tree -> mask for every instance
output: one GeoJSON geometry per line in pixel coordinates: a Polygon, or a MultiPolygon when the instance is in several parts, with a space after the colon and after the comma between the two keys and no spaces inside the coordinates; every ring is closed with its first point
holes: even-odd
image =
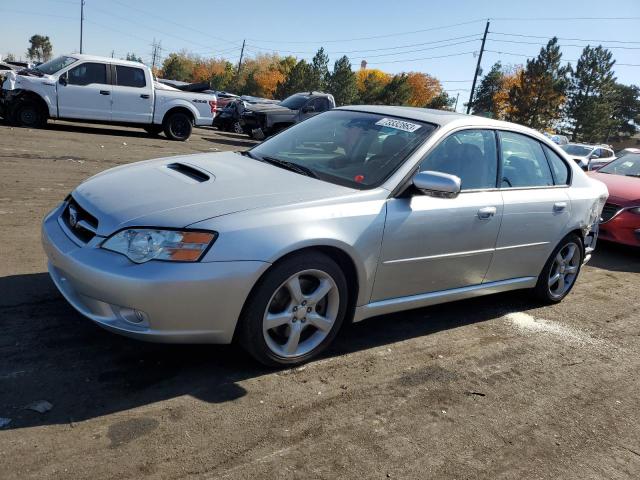
{"type": "Polygon", "coordinates": [[[143,63],[142,58],[138,56],[137,57],[135,53],[127,53],[126,58],[127,61],[132,61],[136,62],[143,63]]]}
{"type": "Polygon", "coordinates": [[[384,87],[390,82],[391,76],[383,71],[376,69],[360,69],[357,73],[358,102],[361,104],[378,104],[384,87]]]}
{"type": "Polygon", "coordinates": [[[455,99],[449,96],[446,91],[443,91],[424,106],[427,108],[442,110],[452,110],[455,99]]]}
{"type": "Polygon", "coordinates": [[[611,119],[610,129],[605,140],[606,143],[611,135],[622,136],[620,135],[629,136],[634,135],[637,131],[640,124],[640,87],[633,85],[629,86],[617,83],[614,86],[614,107],[611,119]]]}
{"type": "Polygon", "coordinates": [[[497,110],[495,102],[495,97],[502,89],[504,78],[503,68],[501,62],[497,61],[492,67],[488,74],[484,76],[475,94],[471,105],[473,114],[490,114],[490,117],[497,118],[497,110]]]}
{"type": "Polygon", "coordinates": [[[48,36],[43,36],[37,34],[32,36],[29,40],[31,45],[27,51],[27,57],[32,60],[35,60],[39,62],[45,62],[51,59],[53,47],[48,36]]]}
{"type": "Polygon", "coordinates": [[[5,61],[15,61],[16,59],[14,54],[12,53],[8,53],[5,58],[5,61]]]}
{"type": "Polygon", "coordinates": [[[316,90],[323,91],[326,87],[329,74],[328,66],[329,62],[329,56],[325,53],[323,48],[320,48],[315,55],[312,60],[310,74],[309,86],[311,90],[316,90]]]}
{"type": "Polygon", "coordinates": [[[311,65],[304,60],[299,60],[283,83],[279,83],[276,89],[276,97],[283,99],[295,93],[311,90],[311,65]]]}
{"type": "Polygon", "coordinates": [[[442,92],[442,86],[437,79],[427,74],[418,72],[409,72],[407,75],[407,79],[411,92],[410,98],[407,103],[412,106],[417,107],[422,107],[428,103],[442,92]]]}
{"type": "Polygon", "coordinates": [[[163,78],[174,80],[189,82],[192,78],[193,66],[194,68],[193,61],[183,52],[178,53],[170,53],[163,63],[161,73],[163,78]]]}
{"type": "Polygon", "coordinates": [[[493,118],[503,120],[507,118],[511,118],[514,114],[514,108],[509,98],[511,90],[521,85],[523,67],[517,66],[509,71],[503,69],[500,89],[494,93],[493,100],[493,118]]]}
{"type": "Polygon", "coordinates": [[[592,142],[603,141],[611,131],[615,106],[615,77],[612,69],[615,62],[612,58],[612,53],[601,46],[594,48],[587,46],[583,51],[572,74],[570,84],[566,113],[573,125],[572,132],[572,140],[578,140],[592,142]]]}
{"type": "Polygon", "coordinates": [[[385,105],[406,105],[408,104],[412,94],[411,86],[408,81],[408,74],[402,73],[393,76],[389,82],[383,87],[376,102],[385,105]]]}
{"type": "Polygon", "coordinates": [[[560,49],[555,36],[549,41],[536,58],[528,60],[525,68],[520,75],[520,81],[509,91],[509,100],[513,107],[509,120],[540,130],[549,129],[562,114],[561,109],[564,102],[568,81],[567,77],[570,72],[570,67],[562,66],[560,49]]]}
{"type": "Polygon", "coordinates": [[[329,75],[327,85],[328,90],[333,96],[338,106],[351,104],[356,99],[358,92],[356,82],[356,74],[352,71],[352,67],[348,57],[344,56],[335,61],[333,72],[329,75]]]}

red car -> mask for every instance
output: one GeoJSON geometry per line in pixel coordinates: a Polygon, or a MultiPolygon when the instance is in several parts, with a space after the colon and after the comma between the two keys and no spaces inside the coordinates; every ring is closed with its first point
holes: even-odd
{"type": "Polygon", "coordinates": [[[605,183],[609,191],[609,197],[603,209],[600,227],[600,238],[605,240],[633,246],[640,246],[640,154],[626,154],[597,170],[587,173],[592,177],[605,183]]]}

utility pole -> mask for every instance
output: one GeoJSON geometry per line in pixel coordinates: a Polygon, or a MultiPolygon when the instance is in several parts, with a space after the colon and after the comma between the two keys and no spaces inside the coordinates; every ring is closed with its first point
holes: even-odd
{"type": "Polygon", "coordinates": [[[155,37],[152,44],[152,71],[155,71],[156,65],[159,59],[161,52],[162,48],[161,46],[161,42],[156,42],[155,37]]]}
{"type": "Polygon", "coordinates": [[[243,55],[245,47],[245,41],[247,40],[243,40],[243,42],[240,57],[237,70],[237,74],[239,77],[242,62],[243,58],[243,55]]]}
{"type": "Polygon", "coordinates": [[[83,11],[85,3],[85,0],[80,0],[81,5],[80,26],[80,54],[84,53],[83,52],[83,27],[84,15],[83,11]]]}
{"type": "Polygon", "coordinates": [[[111,53],[111,58],[114,58],[115,52],[113,49],[111,53]]]}
{"type": "Polygon", "coordinates": [[[470,94],[469,101],[467,107],[466,113],[469,114],[471,108],[474,95],[477,78],[479,74],[481,66],[481,62],[490,23],[488,19],[486,25],[482,40],[481,49],[478,58],[477,64],[473,81],[470,94]]]}
{"type": "Polygon", "coordinates": [[[454,108],[454,112],[457,112],[457,107],[460,94],[459,91],[456,96],[456,99],[454,108]]]}

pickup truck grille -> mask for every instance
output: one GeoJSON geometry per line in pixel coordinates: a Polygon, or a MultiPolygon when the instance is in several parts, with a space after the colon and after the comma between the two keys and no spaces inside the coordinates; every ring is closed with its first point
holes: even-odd
{"type": "Polygon", "coordinates": [[[67,205],[62,214],[62,219],[65,224],[73,235],[83,243],[88,243],[96,234],[98,226],[98,220],[81,206],[71,197],[67,205]]]}
{"type": "Polygon", "coordinates": [[[601,217],[601,223],[604,223],[610,220],[618,213],[621,208],[620,206],[610,203],[606,203],[603,208],[602,214],[601,217]]]}

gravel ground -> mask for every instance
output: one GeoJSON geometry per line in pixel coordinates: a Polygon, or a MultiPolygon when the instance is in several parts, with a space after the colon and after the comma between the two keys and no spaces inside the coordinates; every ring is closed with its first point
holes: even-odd
{"type": "Polygon", "coordinates": [[[187,143],[175,143],[137,130],[57,123],[42,131],[0,126],[0,415],[12,421],[0,431],[0,475],[2,479],[84,478],[117,479],[311,478],[522,479],[635,479],[640,477],[640,297],[640,251],[602,243],[571,294],[560,306],[539,308],[524,292],[499,295],[371,319],[347,328],[324,358],[294,370],[274,371],[261,368],[234,346],[175,346],[138,343],[103,331],[75,312],[56,291],[48,277],[38,234],[42,217],[84,178],[113,166],[154,157],[245,148],[254,143],[244,137],[199,128],[187,143]],[[43,414],[24,407],[43,400],[53,407],[43,414]]]}

